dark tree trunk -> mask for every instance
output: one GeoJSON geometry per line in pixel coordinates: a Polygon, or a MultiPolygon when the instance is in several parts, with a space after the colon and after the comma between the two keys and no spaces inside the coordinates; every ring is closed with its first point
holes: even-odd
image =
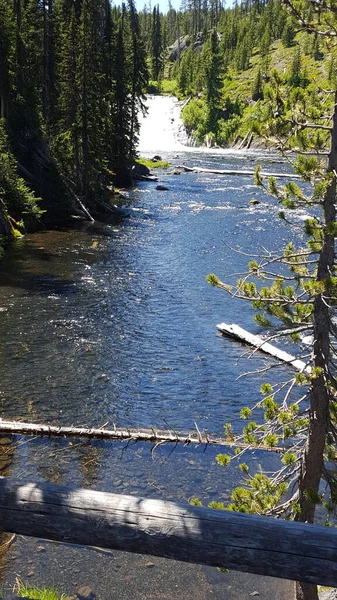
{"type": "MultiPolygon", "coordinates": [[[[329,404],[330,396],[328,386],[329,379],[330,339],[331,318],[329,306],[323,294],[315,296],[314,307],[314,330],[313,361],[314,367],[320,368],[320,375],[312,379],[310,395],[309,432],[303,460],[299,486],[299,499],[301,511],[297,520],[310,523],[314,522],[315,510],[314,496],[318,494],[323,464],[326,439],[329,423],[329,404]]],[[[331,138],[331,148],[329,157],[328,172],[333,174],[333,178],[325,194],[323,210],[324,216],[324,225],[327,226],[336,221],[336,186],[337,156],[337,93],[336,91],[331,138]]],[[[317,281],[324,281],[332,275],[334,264],[334,249],[335,237],[324,229],[322,247],[318,262],[317,281]]],[[[317,587],[313,585],[297,583],[297,600],[318,600],[317,587]]]]}

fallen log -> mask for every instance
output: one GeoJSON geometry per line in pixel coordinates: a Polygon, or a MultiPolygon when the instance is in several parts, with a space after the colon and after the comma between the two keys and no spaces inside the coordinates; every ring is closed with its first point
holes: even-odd
{"type": "Polygon", "coordinates": [[[251,132],[247,132],[246,134],[239,145],[238,148],[240,151],[245,145],[247,140],[250,133],[251,132]]]}
{"type": "Polygon", "coordinates": [[[6,478],[0,478],[0,526],[2,531],[60,542],[148,554],[197,564],[201,564],[329,586],[337,586],[337,530],[333,528],[234,512],[181,504],[171,502],[55,485],[47,483],[24,483],[6,478]]]}
{"type": "Polygon", "coordinates": [[[61,174],[61,178],[64,185],[68,192],[79,206],[81,211],[82,211],[89,221],[94,222],[95,222],[94,218],[92,216],[89,212],[88,210],[81,200],[73,190],[71,186],[68,182],[68,178],[65,175],[61,174]]]}
{"type": "MultiPolygon", "coordinates": [[[[247,176],[252,177],[255,175],[255,171],[251,170],[227,170],[213,169],[209,169],[198,167],[189,167],[185,165],[180,165],[182,166],[176,167],[183,170],[186,172],[205,173],[223,175],[232,175],[247,176]]],[[[263,177],[287,178],[296,179],[302,179],[299,175],[295,174],[285,173],[269,173],[260,171],[260,175],[263,177]]]]}
{"type": "Polygon", "coordinates": [[[311,369],[304,361],[297,359],[292,355],[275,347],[262,339],[261,337],[254,335],[235,324],[230,324],[222,323],[217,325],[217,329],[224,335],[237,339],[246,344],[253,346],[262,352],[270,355],[277,359],[290,365],[300,371],[309,374],[311,373],[311,369]]]}
{"type": "Polygon", "coordinates": [[[254,137],[252,133],[251,133],[247,143],[246,145],[246,149],[249,149],[252,143],[253,139],[253,137],[254,137]]]}
{"type": "MultiPolygon", "coordinates": [[[[205,431],[201,431],[197,428],[195,432],[189,433],[176,432],[151,429],[118,428],[116,427],[112,430],[105,429],[104,426],[99,428],[80,428],[72,426],[59,426],[13,421],[7,421],[0,419],[0,433],[14,434],[19,435],[27,435],[57,437],[66,437],[94,439],[109,439],[131,441],[151,442],[156,445],[160,445],[164,443],[181,443],[185,445],[194,444],[216,445],[232,447],[240,447],[245,448],[250,447],[248,444],[229,441],[223,438],[211,436],[205,431]]],[[[254,449],[261,449],[276,452],[281,452],[284,448],[278,447],[269,448],[264,446],[254,446],[254,449]]]]}
{"type": "Polygon", "coordinates": [[[132,175],[132,179],[135,181],[149,181],[156,182],[158,181],[158,177],[157,176],[150,173],[146,175],[135,172],[133,172],[132,175]]]}

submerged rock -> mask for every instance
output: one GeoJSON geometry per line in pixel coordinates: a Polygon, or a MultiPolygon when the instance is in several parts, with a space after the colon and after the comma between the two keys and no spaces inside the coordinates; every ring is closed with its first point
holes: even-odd
{"type": "Polygon", "coordinates": [[[78,589],[77,594],[77,599],[80,600],[95,600],[96,596],[91,587],[89,586],[83,586],[78,589]]]}

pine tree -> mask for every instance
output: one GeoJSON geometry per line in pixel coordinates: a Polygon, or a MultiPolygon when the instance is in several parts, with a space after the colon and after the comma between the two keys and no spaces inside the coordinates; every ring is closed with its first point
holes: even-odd
{"type": "Polygon", "coordinates": [[[252,100],[257,101],[263,98],[263,82],[261,70],[259,69],[257,73],[256,77],[253,83],[252,96],[252,100]]]}
{"type": "Polygon", "coordinates": [[[13,25],[13,11],[6,0],[0,0],[0,119],[7,119],[9,110],[11,91],[11,63],[13,59],[13,55],[15,42],[15,29],[13,25]]]}
{"type": "Polygon", "coordinates": [[[216,133],[217,132],[221,98],[222,81],[221,72],[221,61],[219,53],[219,42],[218,33],[214,28],[204,49],[205,73],[205,97],[207,110],[206,121],[206,131],[216,133]]]}
{"type": "Polygon", "coordinates": [[[292,46],[294,41],[295,34],[295,30],[293,22],[291,18],[288,18],[285,25],[282,35],[282,42],[285,47],[288,48],[292,46]]]}
{"type": "Polygon", "coordinates": [[[144,114],[145,108],[146,91],[148,83],[148,72],[146,62],[146,53],[140,29],[138,15],[135,7],[134,0],[128,0],[131,35],[131,45],[132,55],[130,59],[132,64],[131,83],[131,111],[130,134],[128,160],[133,161],[136,155],[137,135],[139,130],[138,115],[141,110],[144,114]]]}
{"type": "MultiPolygon", "coordinates": [[[[310,523],[314,521],[317,504],[325,509],[329,522],[329,515],[335,513],[337,484],[336,477],[325,469],[325,461],[336,461],[336,438],[337,394],[335,356],[336,349],[334,320],[337,284],[335,259],[337,171],[337,90],[332,90],[330,106],[325,110],[323,99],[327,92],[314,86],[300,94],[295,90],[291,91],[281,78],[275,76],[265,107],[265,133],[270,138],[278,139],[285,150],[296,150],[298,157],[294,162],[295,171],[311,186],[311,192],[291,181],[280,187],[272,177],[267,183],[257,169],[256,181],[277,199],[280,206],[280,218],[286,218],[286,211],[300,207],[315,208],[315,214],[305,222],[305,232],[308,237],[306,248],[299,248],[293,243],[288,243],[278,258],[274,253],[250,262],[248,275],[239,280],[235,289],[222,283],[214,276],[208,277],[211,284],[226,290],[235,297],[251,301],[257,311],[256,320],[259,325],[272,327],[279,323],[285,328],[279,335],[290,335],[296,342],[300,331],[311,331],[313,336],[312,355],[308,361],[311,369],[298,374],[294,379],[277,385],[266,383],[261,387],[263,397],[254,408],[264,410],[264,423],[259,424],[252,420],[244,429],[241,439],[249,447],[283,445],[282,466],[271,477],[262,473],[248,476],[244,486],[234,490],[230,509],[242,511],[282,515],[310,523]],[[330,498],[321,493],[320,482],[324,477],[330,490],[330,498]],[[311,111],[312,122],[307,119],[308,98],[315,109],[311,111]],[[273,278],[277,262],[284,266],[273,278]],[[295,393],[296,386],[300,386],[302,392],[295,393]],[[289,490],[288,499],[283,497],[289,490]],[[261,288],[258,281],[264,281],[261,288]],[[267,285],[269,277],[273,280],[267,285]]],[[[298,0],[285,0],[285,4],[290,8],[304,30],[317,32],[322,38],[322,43],[336,37],[336,13],[327,5],[322,6],[319,23],[315,18],[315,14],[298,0]]],[[[297,583],[297,600],[318,600],[317,589],[315,585],[297,583]]],[[[219,454],[218,463],[226,466],[233,458],[229,456],[219,454]]],[[[250,419],[255,411],[248,407],[241,412],[241,418],[250,419]]],[[[226,431],[232,442],[236,439],[231,427],[227,424],[226,431]]],[[[247,474],[248,467],[243,463],[240,469],[247,474]]],[[[235,456],[239,458],[243,454],[239,449],[235,456]]]]}
{"type": "Polygon", "coordinates": [[[152,76],[154,80],[158,80],[160,76],[162,69],[162,58],[163,46],[162,33],[161,16],[159,10],[159,5],[156,5],[153,10],[152,24],[151,45],[152,76]]]}
{"type": "Polygon", "coordinates": [[[127,44],[127,32],[128,28],[125,5],[123,5],[121,14],[115,13],[115,22],[114,26],[116,30],[115,42],[113,50],[112,63],[113,84],[111,108],[112,129],[111,150],[111,169],[116,173],[116,181],[118,185],[130,184],[130,172],[132,164],[130,156],[130,125],[133,111],[130,90],[130,80],[131,66],[128,58],[129,54],[127,44]]]}
{"type": "Polygon", "coordinates": [[[291,66],[290,75],[290,80],[289,78],[290,83],[292,86],[297,87],[300,85],[302,76],[301,72],[302,64],[301,51],[299,46],[297,46],[294,51],[293,58],[291,66]]]}

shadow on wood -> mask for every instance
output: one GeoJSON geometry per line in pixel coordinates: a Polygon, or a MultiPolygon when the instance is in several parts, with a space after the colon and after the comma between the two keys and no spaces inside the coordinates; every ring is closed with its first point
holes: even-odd
{"type": "Polygon", "coordinates": [[[0,482],[0,523],[3,531],[74,544],[114,549],[169,558],[198,564],[202,564],[288,579],[298,580],[330,586],[337,586],[337,529],[227,511],[222,511],[170,502],[53,485],[48,483],[24,483],[1,477],[0,482]]]}

